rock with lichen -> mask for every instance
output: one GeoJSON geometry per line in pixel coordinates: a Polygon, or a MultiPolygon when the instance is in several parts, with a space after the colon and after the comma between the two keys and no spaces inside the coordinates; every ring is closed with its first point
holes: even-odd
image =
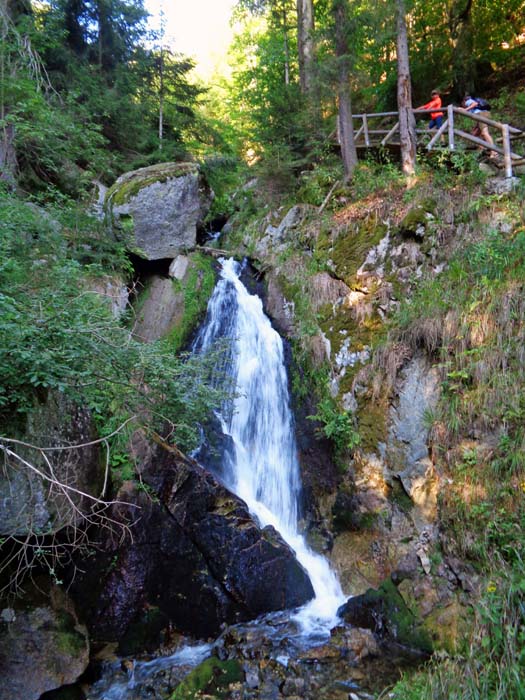
{"type": "Polygon", "coordinates": [[[175,258],[180,252],[196,245],[197,231],[208,211],[214,195],[196,163],[162,163],[126,173],[120,177],[108,191],[105,200],[106,215],[115,236],[125,241],[129,250],[148,260],[175,258]]]}

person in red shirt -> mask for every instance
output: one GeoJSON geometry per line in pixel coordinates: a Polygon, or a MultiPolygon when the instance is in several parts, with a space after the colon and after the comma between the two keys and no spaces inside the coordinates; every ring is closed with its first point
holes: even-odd
{"type": "Polygon", "coordinates": [[[432,90],[431,95],[431,100],[417,109],[424,109],[433,110],[430,115],[431,119],[428,125],[428,129],[441,128],[443,121],[443,112],[439,111],[442,105],[442,101],[438,90],[432,90]]]}

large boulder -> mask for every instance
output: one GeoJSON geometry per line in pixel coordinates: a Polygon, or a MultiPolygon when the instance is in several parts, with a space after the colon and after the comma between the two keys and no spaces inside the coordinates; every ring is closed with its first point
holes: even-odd
{"type": "Polygon", "coordinates": [[[49,596],[43,596],[40,590],[30,591],[12,607],[4,607],[0,613],[0,672],[2,680],[0,687],[0,700],[38,700],[43,693],[75,682],[86,669],[89,661],[89,645],[86,628],[78,622],[72,603],[65,594],[55,587],[51,591],[49,596]]]}
{"type": "Polygon", "coordinates": [[[77,572],[73,587],[75,597],[81,604],[94,637],[101,640],[121,640],[121,649],[133,646],[130,635],[152,619],[152,610],[156,611],[158,629],[169,624],[183,631],[202,636],[217,635],[222,623],[250,619],[265,612],[302,605],[314,595],[308,576],[296,560],[292,551],[273,528],[261,528],[254,522],[244,502],[224,488],[214,477],[194,461],[158,448],[142,477],[146,486],[128,484],[118,496],[123,503],[114,512],[115,519],[134,521],[130,528],[132,537],[123,544],[108,539],[103,552],[94,557],[83,573],[77,572]]]}
{"type": "Polygon", "coordinates": [[[124,238],[129,249],[145,259],[154,260],[176,257],[179,252],[196,245],[197,228],[203,221],[211,203],[213,195],[197,165],[193,163],[164,163],[124,173],[106,193],[105,209],[114,232],[118,238],[124,238]]]}

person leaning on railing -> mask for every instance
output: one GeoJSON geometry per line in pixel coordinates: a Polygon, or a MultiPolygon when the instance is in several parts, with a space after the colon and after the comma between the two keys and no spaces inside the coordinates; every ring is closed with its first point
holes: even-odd
{"type": "MultiPolygon", "coordinates": [[[[464,96],[461,107],[465,110],[487,118],[491,115],[488,110],[481,101],[476,100],[468,94],[464,96]]],[[[483,122],[476,122],[475,128],[471,131],[472,135],[484,140],[489,144],[493,146],[494,142],[489,132],[488,125],[483,122]]],[[[490,150],[489,155],[491,157],[498,157],[495,151],[490,150]]]]}
{"type": "Polygon", "coordinates": [[[442,126],[443,118],[443,112],[439,111],[442,105],[442,101],[438,90],[434,89],[431,93],[431,100],[427,103],[416,109],[421,110],[433,110],[430,115],[431,119],[428,125],[429,129],[439,128],[442,126]]]}

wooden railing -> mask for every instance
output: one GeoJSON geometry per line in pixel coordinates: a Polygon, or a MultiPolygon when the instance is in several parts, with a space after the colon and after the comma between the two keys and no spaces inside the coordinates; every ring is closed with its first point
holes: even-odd
{"type": "MultiPolygon", "coordinates": [[[[525,131],[501,122],[450,105],[442,110],[446,115],[441,126],[438,130],[416,129],[419,144],[423,139],[423,134],[430,138],[425,147],[429,151],[433,150],[437,145],[446,147],[452,151],[456,149],[457,140],[461,139],[502,156],[506,177],[512,177],[514,165],[525,162],[524,155],[516,153],[512,150],[512,141],[525,137],[525,131]],[[492,144],[458,127],[458,118],[470,120],[476,123],[484,123],[500,133],[492,144]]],[[[393,143],[393,138],[399,131],[398,112],[379,112],[381,113],[359,114],[353,115],[354,125],[361,123],[354,131],[354,139],[357,147],[385,146],[393,143]],[[380,123],[377,128],[371,128],[371,122],[379,119],[380,123]],[[394,126],[386,126],[387,121],[396,119],[394,126]]],[[[415,115],[424,116],[437,110],[413,110],[415,115]]]]}

